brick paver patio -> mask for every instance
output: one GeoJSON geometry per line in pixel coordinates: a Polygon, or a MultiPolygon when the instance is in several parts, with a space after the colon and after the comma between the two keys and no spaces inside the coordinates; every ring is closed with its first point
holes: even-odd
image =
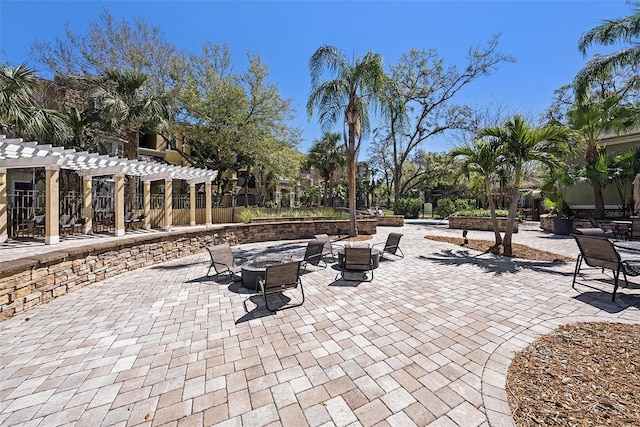
{"type": "MultiPolygon", "coordinates": [[[[505,260],[424,239],[425,234],[460,233],[415,222],[400,229],[379,226],[374,242],[383,242],[389,232],[401,232],[405,259],[381,262],[372,283],[336,280],[337,270],[331,265],[326,269],[310,267],[302,279],[307,299],[304,306],[272,314],[263,309],[263,302],[236,283],[204,277],[210,263],[205,253],[138,270],[96,283],[0,323],[0,424],[34,426],[82,425],[87,426],[304,426],[513,426],[505,396],[505,373],[514,352],[558,325],[577,320],[640,322],[640,291],[622,288],[615,303],[610,303],[611,286],[595,283],[603,292],[579,285],[577,292],[571,288],[573,264],[505,260]],[[245,313],[242,302],[249,297],[250,313],[245,313]]],[[[572,256],[578,253],[572,238],[557,237],[524,227],[514,241],[572,256]]],[[[492,238],[490,233],[470,232],[470,238],[492,238]]],[[[241,246],[258,250],[265,243],[241,246]]]]}

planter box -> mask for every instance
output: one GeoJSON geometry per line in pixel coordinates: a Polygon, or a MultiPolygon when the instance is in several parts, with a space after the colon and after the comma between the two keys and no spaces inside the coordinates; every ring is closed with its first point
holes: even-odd
{"type": "Polygon", "coordinates": [[[556,216],[553,220],[553,233],[559,235],[568,235],[572,233],[573,229],[573,220],[569,218],[560,217],[556,216]]]}
{"type": "MultiPolygon", "coordinates": [[[[449,219],[449,228],[455,229],[479,230],[484,231],[493,231],[493,224],[491,218],[485,217],[455,217],[451,216],[449,219]]],[[[499,231],[503,232],[506,230],[507,218],[497,218],[499,231]]],[[[516,220],[513,231],[514,233],[518,233],[518,226],[519,222],[516,220]]]]}

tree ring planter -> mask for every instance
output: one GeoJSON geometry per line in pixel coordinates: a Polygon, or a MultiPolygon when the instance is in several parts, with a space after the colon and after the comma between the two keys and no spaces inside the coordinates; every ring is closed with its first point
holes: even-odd
{"type": "MultiPolygon", "coordinates": [[[[452,229],[480,230],[481,231],[493,231],[493,223],[490,217],[457,217],[451,216],[449,219],[449,228],[452,229]]],[[[499,218],[497,219],[499,231],[503,232],[506,231],[507,219],[505,218],[499,218]]],[[[518,233],[518,221],[517,219],[514,225],[513,233],[518,233]]]]}
{"type": "Polygon", "coordinates": [[[568,235],[572,233],[573,229],[573,219],[556,216],[553,220],[553,233],[559,235],[568,235]]]}

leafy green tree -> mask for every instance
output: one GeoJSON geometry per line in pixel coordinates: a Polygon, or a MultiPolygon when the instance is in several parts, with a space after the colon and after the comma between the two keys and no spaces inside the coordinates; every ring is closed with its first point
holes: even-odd
{"type": "Polygon", "coordinates": [[[639,172],[640,174],[640,147],[636,146],[631,149],[615,157],[612,165],[611,178],[616,188],[620,205],[623,210],[629,209],[629,213],[633,213],[636,209],[633,203],[633,187],[632,183],[639,172]]]}
{"type": "MultiPolygon", "coordinates": [[[[144,129],[161,134],[166,129],[170,113],[170,108],[168,103],[165,99],[148,95],[144,92],[144,84],[147,78],[144,74],[134,70],[107,70],[104,76],[96,80],[96,84],[92,94],[98,105],[100,122],[105,130],[113,132],[126,139],[124,154],[129,159],[137,159],[139,152],[139,133],[144,129]]],[[[136,179],[129,179],[129,192],[128,209],[135,209],[136,191],[136,179]]]]}
{"type": "Polygon", "coordinates": [[[477,176],[483,191],[487,197],[495,238],[495,244],[492,248],[492,252],[498,253],[502,240],[497,219],[495,201],[492,192],[492,187],[496,182],[500,171],[505,165],[506,157],[503,151],[505,147],[499,139],[477,140],[473,145],[455,148],[449,154],[454,158],[459,157],[463,159],[461,172],[469,177],[473,175],[477,176]]]}
{"type": "MultiPolygon", "coordinates": [[[[578,48],[582,54],[586,56],[587,49],[595,44],[608,46],[620,43],[631,45],[615,53],[604,55],[597,55],[587,63],[585,67],[576,74],[573,83],[578,101],[582,101],[588,93],[589,86],[605,75],[618,70],[625,69],[635,70],[640,63],[640,46],[637,39],[640,35],[640,10],[639,3],[633,2],[633,11],[631,15],[624,17],[602,21],[602,23],[584,33],[578,41],[578,48]]],[[[627,86],[635,86],[638,81],[638,74],[632,73],[626,83],[627,86]]]]}
{"type": "Polygon", "coordinates": [[[325,132],[320,140],[315,141],[308,154],[308,163],[320,172],[324,180],[324,189],[323,198],[325,207],[329,206],[329,201],[328,194],[330,194],[335,173],[345,166],[345,155],[344,148],[338,144],[341,138],[340,134],[333,132],[325,132]]]}
{"type": "Polygon", "coordinates": [[[594,193],[595,217],[599,219],[604,218],[604,204],[603,189],[607,182],[608,161],[604,154],[605,146],[599,142],[604,134],[611,132],[621,133],[635,125],[637,121],[637,113],[632,106],[621,104],[620,98],[613,96],[607,98],[600,102],[589,102],[576,105],[567,112],[568,125],[578,133],[580,140],[580,148],[584,151],[585,169],[586,176],[593,188],[594,193]]]}
{"type": "Polygon", "coordinates": [[[295,150],[299,140],[299,131],[287,124],[293,115],[291,100],[282,98],[275,84],[268,82],[268,69],[259,56],[249,55],[249,68],[241,73],[233,73],[230,50],[225,46],[206,43],[198,55],[189,55],[189,70],[178,92],[179,116],[183,124],[181,133],[191,148],[191,154],[184,153],[194,165],[216,170],[234,170],[240,167],[254,165],[261,174],[284,178],[297,178],[302,155],[295,150]]]}
{"type": "Polygon", "coordinates": [[[380,133],[381,138],[390,146],[393,157],[392,171],[395,197],[400,198],[403,193],[402,183],[403,165],[411,159],[414,152],[424,141],[450,130],[471,127],[473,114],[469,107],[455,103],[454,98],[462,89],[481,77],[486,76],[498,68],[501,63],[514,61],[513,57],[497,52],[499,36],[494,36],[484,48],[470,48],[467,58],[467,63],[460,72],[455,66],[446,66],[444,61],[434,49],[425,51],[413,49],[402,56],[397,64],[391,67],[384,89],[382,112],[385,119],[384,132],[380,133]]]}
{"type": "Polygon", "coordinates": [[[34,101],[37,97],[37,93],[40,89],[35,71],[31,69],[24,63],[15,67],[7,65],[0,65],[0,132],[10,137],[21,137],[27,139],[43,139],[56,142],[65,141],[70,135],[70,130],[62,113],[37,105],[34,101]]]}
{"type": "Polygon", "coordinates": [[[381,55],[369,52],[362,58],[357,58],[351,63],[343,52],[332,46],[320,46],[312,56],[309,63],[312,87],[307,104],[307,114],[311,117],[317,108],[319,115],[319,122],[326,132],[337,122],[342,120],[347,166],[350,219],[349,236],[357,236],[356,215],[356,166],[362,138],[370,131],[369,104],[376,105],[385,77],[381,55]],[[326,70],[334,74],[329,80],[324,80],[326,70]]]}
{"type": "Polygon", "coordinates": [[[315,185],[308,187],[304,190],[306,195],[309,197],[309,205],[312,206],[316,206],[317,202],[326,190],[324,189],[324,185],[315,185]]]}
{"type": "Polygon", "coordinates": [[[506,229],[502,242],[505,256],[512,256],[512,235],[516,217],[516,212],[520,189],[526,169],[527,164],[537,162],[553,167],[559,163],[561,158],[567,153],[572,132],[564,126],[552,125],[533,127],[520,115],[516,115],[501,126],[496,126],[483,129],[477,133],[480,140],[486,139],[502,146],[502,152],[509,167],[511,180],[510,185],[512,192],[509,205],[509,212],[506,229]]]}

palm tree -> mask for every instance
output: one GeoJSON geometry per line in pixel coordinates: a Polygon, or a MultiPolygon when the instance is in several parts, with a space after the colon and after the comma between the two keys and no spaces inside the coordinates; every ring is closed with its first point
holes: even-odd
{"type": "MultiPolygon", "coordinates": [[[[93,95],[99,106],[99,113],[103,125],[107,130],[115,132],[126,139],[124,154],[129,159],[137,159],[139,151],[139,133],[143,129],[159,133],[166,129],[170,113],[170,108],[168,102],[162,98],[149,95],[145,93],[146,75],[136,70],[108,70],[102,78],[98,80],[93,95]]],[[[136,195],[136,180],[132,178],[129,182],[129,193],[128,208],[132,209],[135,205],[136,195]]]]}
{"type": "Polygon", "coordinates": [[[328,194],[330,194],[334,173],[345,165],[345,153],[343,148],[337,145],[341,138],[340,134],[333,132],[325,132],[320,140],[315,141],[308,154],[308,163],[313,167],[319,170],[325,182],[323,194],[324,204],[325,207],[329,206],[329,199],[328,194]]]}
{"type": "Polygon", "coordinates": [[[492,252],[497,253],[502,242],[496,215],[496,208],[494,198],[492,192],[492,186],[496,181],[504,164],[505,157],[502,152],[503,146],[497,139],[492,139],[483,141],[475,141],[473,145],[464,146],[453,149],[450,154],[453,158],[458,157],[463,157],[462,172],[468,176],[473,174],[477,176],[481,182],[484,191],[488,200],[488,204],[495,236],[495,245],[491,248],[492,252]]]}
{"type": "Polygon", "coordinates": [[[516,212],[519,195],[520,187],[527,164],[534,162],[539,162],[554,168],[560,161],[560,157],[567,152],[571,138],[571,131],[564,126],[550,125],[538,127],[531,127],[522,116],[516,115],[511,119],[507,120],[504,125],[491,127],[480,130],[476,136],[480,139],[487,138],[488,140],[501,145],[505,156],[505,160],[511,170],[511,185],[512,193],[510,199],[507,226],[502,243],[505,256],[512,256],[512,235],[516,217],[516,212]]]}
{"type": "Polygon", "coordinates": [[[25,63],[14,67],[0,64],[0,133],[13,137],[21,137],[37,139],[45,138],[54,142],[60,142],[69,137],[69,129],[62,114],[56,111],[39,107],[35,104],[36,94],[39,88],[39,84],[34,70],[30,69],[25,63]]]}
{"type": "Polygon", "coordinates": [[[334,47],[325,45],[320,47],[312,56],[309,63],[312,87],[307,104],[307,111],[310,118],[313,114],[315,108],[319,109],[319,122],[326,132],[341,119],[343,126],[343,138],[345,146],[349,184],[349,205],[350,215],[349,236],[358,236],[355,217],[356,209],[356,184],[355,179],[357,158],[363,136],[367,134],[370,128],[369,115],[369,104],[378,105],[378,98],[385,80],[385,75],[381,55],[369,52],[361,59],[357,58],[351,63],[344,54],[334,47]],[[335,78],[323,82],[324,70],[335,74],[335,78]]]}
{"type": "Polygon", "coordinates": [[[603,135],[610,132],[621,133],[633,126],[637,122],[635,109],[629,106],[621,105],[619,97],[611,96],[600,102],[589,102],[578,104],[568,111],[567,116],[569,126],[576,131],[579,136],[581,147],[584,151],[585,167],[585,174],[593,188],[594,194],[595,216],[598,220],[604,218],[604,206],[603,189],[607,182],[606,178],[608,165],[606,158],[602,159],[605,147],[599,143],[603,135]]]}
{"type": "MultiPolygon", "coordinates": [[[[585,67],[576,75],[573,82],[576,94],[579,101],[583,99],[587,92],[588,86],[602,76],[612,71],[627,68],[633,68],[640,65],[640,46],[634,39],[640,35],[640,10],[638,3],[634,3],[633,13],[629,16],[605,21],[583,34],[578,43],[578,48],[585,56],[587,48],[594,44],[611,45],[618,43],[628,43],[630,46],[612,54],[597,56],[589,61],[585,67]]],[[[637,76],[631,79],[635,80],[637,76]]]]}

